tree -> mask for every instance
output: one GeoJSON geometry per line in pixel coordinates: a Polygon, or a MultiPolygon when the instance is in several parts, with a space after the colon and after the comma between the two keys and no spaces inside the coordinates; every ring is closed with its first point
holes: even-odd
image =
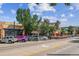
{"type": "Polygon", "coordinates": [[[46,35],[49,34],[50,29],[49,28],[49,21],[46,19],[45,19],[40,26],[41,31],[42,35],[46,35]]]}
{"type": "Polygon", "coordinates": [[[71,36],[73,33],[73,26],[69,26],[68,28],[68,32],[71,36]]]}
{"type": "Polygon", "coordinates": [[[49,27],[50,31],[49,29],[49,35],[51,36],[55,30],[54,25],[55,24],[51,24],[49,27]]]}
{"type": "Polygon", "coordinates": [[[37,24],[38,16],[37,15],[33,15],[32,21],[33,29],[33,30],[37,30],[38,25],[37,24]]]}
{"type": "Polygon", "coordinates": [[[37,15],[33,15],[32,21],[33,29],[34,30],[38,31],[39,30],[39,26],[42,19],[43,18],[39,18],[39,20],[37,15]]]}
{"type": "Polygon", "coordinates": [[[17,14],[16,18],[19,23],[21,23],[24,28],[24,30],[25,34],[29,34],[30,33],[34,30],[37,30],[38,28],[38,24],[40,23],[41,19],[38,19],[38,16],[36,15],[31,16],[29,8],[28,9],[24,9],[20,8],[17,10],[17,14]]]}
{"type": "Polygon", "coordinates": [[[54,26],[56,31],[57,30],[59,29],[60,22],[58,21],[57,20],[54,26]]]}
{"type": "Polygon", "coordinates": [[[76,34],[79,34],[79,27],[77,27],[76,32],[76,34]]]}
{"type": "Polygon", "coordinates": [[[61,35],[65,35],[68,34],[68,28],[63,27],[62,29],[61,27],[61,35]]]}
{"type": "Polygon", "coordinates": [[[32,30],[32,18],[30,14],[30,10],[28,8],[27,10],[25,9],[20,8],[17,10],[17,14],[16,18],[19,23],[21,23],[24,28],[24,30],[25,34],[30,33],[32,30]]]}

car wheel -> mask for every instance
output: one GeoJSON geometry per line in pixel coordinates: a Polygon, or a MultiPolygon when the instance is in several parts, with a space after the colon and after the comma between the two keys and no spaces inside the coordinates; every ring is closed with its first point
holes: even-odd
{"type": "Polygon", "coordinates": [[[43,38],[43,40],[46,40],[46,38],[43,38]]]}
{"type": "Polygon", "coordinates": [[[13,42],[10,40],[9,39],[8,44],[11,44],[13,42]]]}
{"type": "Polygon", "coordinates": [[[24,39],[22,39],[22,42],[26,42],[26,40],[24,39]]]}

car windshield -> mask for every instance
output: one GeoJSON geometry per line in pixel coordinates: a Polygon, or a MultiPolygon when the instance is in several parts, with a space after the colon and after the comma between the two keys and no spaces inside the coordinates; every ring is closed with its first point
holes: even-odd
{"type": "Polygon", "coordinates": [[[37,35],[33,35],[31,36],[38,37],[38,35],[37,35]]]}
{"type": "Polygon", "coordinates": [[[9,39],[9,37],[5,37],[2,39],[9,39]]]}
{"type": "Polygon", "coordinates": [[[13,37],[8,37],[11,38],[13,37]]]}
{"type": "Polygon", "coordinates": [[[5,39],[14,38],[10,36],[7,36],[3,38],[5,39]]]}

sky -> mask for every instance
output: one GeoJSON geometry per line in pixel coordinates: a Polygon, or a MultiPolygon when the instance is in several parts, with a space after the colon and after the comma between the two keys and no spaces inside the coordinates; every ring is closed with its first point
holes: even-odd
{"type": "Polygon", "coordinates": [[[17,22],[16,17],[16,12],[18,8],[22,8],[25,9],[29,8],[30,10],[31,15],[37,14],[39,17],[42,17],[42,19],[49,19],[50,22],[56,22],[58,19],[61,23],[60,26],[66,26],[64,27],[71,26],[79,26],[79,4],[78,3],[74,4],[76,3],[73,3],[69,6],[65,6],[64,3],[59,3],[55,6],[50,6],[49,4],[45,3],[39,4],[39,5],[32,3],[27,4],[29,3],[7,3],[1,4],[0,2],[0,21],[12,22],[16,21],[14,22],[17,22]]]}

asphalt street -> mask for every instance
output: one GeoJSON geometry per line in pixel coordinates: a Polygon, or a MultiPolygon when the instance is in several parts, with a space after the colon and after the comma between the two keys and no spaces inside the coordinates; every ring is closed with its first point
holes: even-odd
{"type": "Polygon", "coordinates": [[[49,52],[48,55],[55,56],[79,56],[79,38],[70,38],[69,44],[70,42],[70,44],[66,46],[62,47],[59,49],[58,50],[49,52]]]}
{"type": "Polygon", "coordinates": [[[79,38],[75,38],[71,37],[73,38],[58,39],[56,39],[41,41],[31,41],[25,42],[21,43],[23,42],[18,42],[17,44],[17,42],[13,44],[0,44],[0,55],[3,56],[51,56],[55,55],[53,56],[58,55],[79,55],[79,44],[78,40],[79,38]],[[73,41],[74,40],[76,41],[73,41]]]}

